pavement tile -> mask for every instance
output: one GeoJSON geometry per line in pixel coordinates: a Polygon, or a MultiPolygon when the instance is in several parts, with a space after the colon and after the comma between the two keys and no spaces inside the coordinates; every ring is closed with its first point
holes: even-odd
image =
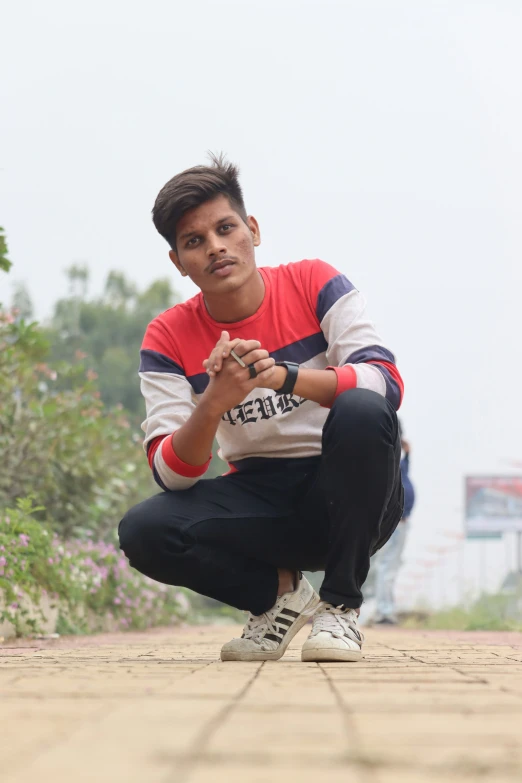
{"type": "Polygon", "coordinates": [[[5,783],[88,783],[240,783],[271,783],[276,779],[306,783],[322,778],[331,783],[467,783],[513,783],[522,779],[522,634],[487,634],[367,629],[366,657],[358,664],[313,664],[300,662],[300,648],[310,629],[302,629],[282,661],[263,663],[220,662],[219,647],[239,632],[237,627],[213,626],[63,639],[35,644],[17,640],[0,648],[0,767],[5,783]]]}
{"type": "Polygon", "coordinates": [[[136,699],[101,715],[99,710],[95,721],[88,722],[67,737],[66,741],[50,743],[46,749],[38,753],[28,753],[29,761],[10,778],[7,783],[32,783],[36,780],[60,782],[89,783],[96,781],[121,781],[127,783],[161,783],[170,770],[174,773],[185,768],[187,755],[193,755],[203,725],[222,711],[227,701],[171,701],[148,699],[136,699]]]}
{"type": "Polygon", "coordinates": [[[322,764],[320,768],[314,767],[310,768],[294,765],[276,766],[260,758],[255,764],[224,765],[208,764],[199,765],[192,771],[187,779],[187,783],[250,783],[269,783],[273,781],[280,781],[286,783],[317,783],[318,779],[322,779],[327,783],[373,783],[373,779],[363,776],[359,768],[346,765],[335,767],[322,764]]]}
{"type": "Polygon", "coordinates": [[[247,761],[251,755],[256,756],[260,754],[275,764],[284,755],[287,761],[292,759],[305,761],[309,758],[343,759],[349,748],[353,746],[353,738],[346,732],[343,717],[338,709],[334,708],[320,714],[320,720],[313,712],[297,709],[290,714],[281,710],[264,712],[256,711],[240,706],[217,728],[208,745],[208,750],[210,754],[223,752],[223,748],[235,747],[235,754],[247,761]]]}

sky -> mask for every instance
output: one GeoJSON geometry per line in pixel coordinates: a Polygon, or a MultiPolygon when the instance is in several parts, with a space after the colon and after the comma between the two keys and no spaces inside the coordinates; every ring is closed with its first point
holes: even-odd
{"type": "Polygon", "coordinates": [[[522,312],[520,305],[522,233],[522,4],[517,0],[365,0],[166,1],[96,0],[81,5],[63,0],[8,0],[3,4],[0,63],[0,224],[6,229],[13,271],[0,279],[0,301],[8,300],[12,281],[26,281],[40,319],[50,315],[55,300],[66,292],[63,270],[76,261],[90,265],[93,292],[99,291],[109,270],[120,269],[141,286],[169,274],[183,298],[195,293],[191,283],[181,279],[168,260],[166,245],[154,230],[149,214],[157,192],[177,171],[204,162],[207,150],[222,151],[240,165],[247,208],[260,222],[263,239],[258,264],[270,266],[320,256],[346,274],[368,299],[370,314],[396,357],[407,387],[401,417],[412,446],[412,474],[418,497],[401,580],[402,601],[425,591],[440,602],[479,587],[496,588],[508,561],[514,563],[514,538],[457,545],[463,522],[463,476],[476,473],[515,473],[514,461],[522,462],[522,420],[520,414],[522,312]],[[438,568],[418,565],[435,559],[438,568]]]}

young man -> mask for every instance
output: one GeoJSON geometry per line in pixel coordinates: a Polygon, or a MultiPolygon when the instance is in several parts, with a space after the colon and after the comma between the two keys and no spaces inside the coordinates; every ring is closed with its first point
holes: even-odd
{"type": "Polygon", "coordinates": [[[221,652],[222,660],[275,660],[281,658],[294,635],[313,616],[312,631],[301,652],[304,661],[352,661],[360,659],[363,637],[356,623],[371,554],[391,536],[402,514],[402,486],[400,478],[400,444],[396,412],[404,389],[391,352],[385,348],[368,318],[362,296],[343,274],[318,259],[258,270],[254,250],[261,242],[258,222],[245,209],[236,167],[214,157],[211,166],[198,166],[175,176],[161,190],[152,209],[155,226],[171,247],[169,257],[181,275],[190,277],[202,293],[158,316],[147,328],[141,353],[141,388],[146,401],[145,444],[155,479],[164,491],[130,510],[119,525],[120,543],[132,566],[155,580],[188,588],[250,612],[242,637],[225,644],[221,652]],[[231,472],[222,477],[200,482],[208,467],[214,437],[231,472]],[[325,577],[319,597],[300,571],[324,569],[325,577]]]}

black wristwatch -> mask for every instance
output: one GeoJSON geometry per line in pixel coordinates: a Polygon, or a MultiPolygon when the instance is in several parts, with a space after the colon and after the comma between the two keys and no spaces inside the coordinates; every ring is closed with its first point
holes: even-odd
{"type": "Polygon", "coordinates": [[[298,377],[299,364],[292,362],[281,361],[283,362],[276,362],[276,366],[281,366],[287,368],[287,375],[282,387],[274,391],[278,394],[292,394],[298,377]]]}

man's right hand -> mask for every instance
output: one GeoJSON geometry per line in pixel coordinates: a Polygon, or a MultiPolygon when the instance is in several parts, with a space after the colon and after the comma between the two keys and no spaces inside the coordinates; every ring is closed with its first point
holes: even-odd
{"type": "Polygon", "coordinates": [[[259,342],[254,340],[249,341],[240,339],[230,340],[228,332],[223,332],[210,357],[204,363],[210,378],[208,386],[190,417],[173,435],[173,444],[175,452],[180,459],[190,465],[197,466],[206,464],[222,415],[243,401],[254,388],[273,383],[275,371],[275,360],[271,358],[266,350],[261,349],[259,342]],[[258,376],[251,380],[248,368],[242,367],[229,353],[233,347],[246,364],[255,364],[258,376]]]}
{"type": "Polygon", "coordinates": [[[208,367],[207,371],[210,377],[210,381],[201,401],[213,409],[223,414],[243,401],[247,395],[257,387],[269,387],[275,371],[275,361],[266,350],[261,348],[259,341],[237,339],[233,341],[227,340],[228,333],[224,332],[221,339],[206,363],[208,367]],[[251,379],[248,367],[243,367],[229,354],[232,347],[246,365],[254,365],[258,375],[251,379]]]}
{"type": "Polygon", "coordinates": [[[239,337],[231,341],[228,331],[222,331],[221,335],[209,358],[203,361],[203,366],[211,378],[215,375],[222,369],[224,360],[230,356],[230,352],[241,342],[255,343],[251,348],[260,348],[261,344],[257,341],[242,341],[239,337]]]}

